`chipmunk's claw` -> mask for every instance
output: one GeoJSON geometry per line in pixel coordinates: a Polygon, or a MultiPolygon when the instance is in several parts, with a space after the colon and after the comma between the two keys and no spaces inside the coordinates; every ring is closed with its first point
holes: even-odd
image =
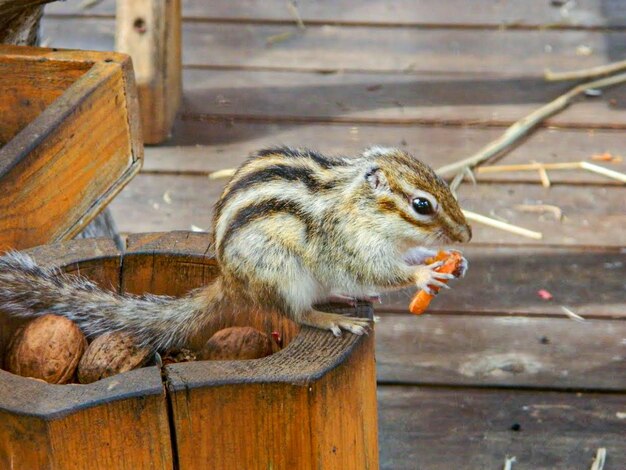
{"type": "Polygon", "coordinates": [[[351,317],[339,314],[323,312],[313,310],[306,315],[301,319],[301,323],[318,328],[326,330],[330,330],[335,337],[342,337],[342,330],[350,332],[357,335],[363,335],[368,333],[372,321],[366,318],[355,317],[351,317]]]}

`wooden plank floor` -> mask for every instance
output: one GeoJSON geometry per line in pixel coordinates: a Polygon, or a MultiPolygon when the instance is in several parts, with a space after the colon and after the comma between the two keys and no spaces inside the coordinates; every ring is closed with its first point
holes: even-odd
{"type": "MultiPolygon", "coordinates": [[[[476,0],[424,1],[326,0],[296,3],[306,29],[298,29],[287,1],[184,0],[184,102],[171,139],[165,145],[147,148],[144,170],[112,203],[113,213],[123,233],[209,227],[213,203],[224,183],[208,181],[210,172],[238,165],[251,151],[272,144],[310,146],[329,153],[350,154],[372,144],[399,146],[437,167],[465,157],[500,135],[504,127],[569,88],[569,83],[546,84],[542,77],[545,68],[560,70],[583,68],[626,58],[626,8],[621,0],[551,1],[476,0]]],[[[381,464],[383,469],[502,469],[506,456],[517,456],[513,469],[589,469],[597,447],[608,449],[605,470],[626,469],[626,191],[623,185],[596,175],[567,171],[551,173],[552,188],[542,188],[535,173],[480,175],[476,186],[463,185],[459,193],[464,207],[544,232],[539,242],[474,224],[474,239],[466,251],[471,266],[467,278],[434,301],[431,312],[417,319],[405,313],[411,291],[387,296],[378,308],[383,320],[377,327],[381,464]],[[521,210],[520,204],[550,204],[562,209],[563,218],[521,210]],[[562,314],[564,305],[586,318],[582,323],[562,314]],[[537,297],[538,289],[548,289],[555,298],[548,302],[537,297]]],[[[593,154],[608,152],[626,157],[626,86],[588,97],[553,118],[502,159],[501,163],[588,161],[593,154]]],[[[42,35],[48,46],[110,50],[114,41],[114,0],[105,0],[88,9],[83,2],[60,2],[47,6],[42,35]]],[[[626,161],[603,165],[626,172],[626,161]]]]}

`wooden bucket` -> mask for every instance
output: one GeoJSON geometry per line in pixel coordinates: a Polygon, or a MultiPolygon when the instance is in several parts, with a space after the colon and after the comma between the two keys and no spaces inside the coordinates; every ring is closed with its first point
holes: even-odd
{"type": "MultiPolygon", "coordinates": [[[[0,371],[0,468],[33,469],[145,469],[166,468],[195,469],[355,469],[378,468],[376,392],[373,335],[358,337],[348,333],[336,339],[330,333],[310,328],[299,329],[292,323],[279,317],[251,315],[239,318],[235,324],[253,326],[265,332],[280,331],[287,345],[282,351],[262,359],[243,361],[203,361],[146,367],[86,385],[51,385],[0,371]]],[[[218,271],[207,234],[176,232],[134,235],[129,238],[126,253],[120,254],[111,241],[86,239],[35,248],[28,252],[41,264],[57,266],[67,272],[80,273],[104,287],[122,292],[178,295],[210,282],[218,271]]],[[[0,316],[0,352],[21,321],[0,316]]],[[[372,315],[370,304],[357,307],[359,315],[372,315]]]]}

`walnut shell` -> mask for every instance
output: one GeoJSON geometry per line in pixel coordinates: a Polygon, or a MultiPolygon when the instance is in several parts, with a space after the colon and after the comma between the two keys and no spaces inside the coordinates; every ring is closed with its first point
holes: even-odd
{"type": "Polygon", "coordinates": [[[145,364],[152,355],[152,349],[137,347],[132,336],[124,332],[110,332],[97,337],[87,348],[78,366],[78,381],[83,384],[88,384],[107,377],[138,368],[145,364]]]}
{"type": "Polygon", "coordinates": [[[75,323],[64,317],[49,314],[40,317],[26,324],[16,332],[8,348],[7,361],[7,370],[18,375],[40,379],[53,384],[62,384],[70,382],[73,377],[80,359],[84,352],[87,345],[85,336],[75,323]]]}
{"type": "Polygon", "coordinates": [[[272,341],[268,335],[251,327],[231,327],[217,331],[207,342],[199,354],[197,359],[206,360],[240,360],[261,358],[272,354],[272,341]]]}

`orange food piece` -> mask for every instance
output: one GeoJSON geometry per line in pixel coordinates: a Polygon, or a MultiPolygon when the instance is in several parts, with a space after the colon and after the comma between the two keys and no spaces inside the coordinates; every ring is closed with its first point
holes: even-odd
{"type": "MultiPolygon", "coordinates": [[[[430,264],[439,261],[444,261],[444,264],[435,269],[438,272],[452,274],[458,277],[462,268],[463,258],[460,252],[455,251],[449,252],[443,251],[439,251],[436,256],[425,260],[426,264],[430,264]]],[[[413,298],[409,306],[409,311],[414,314],[418,315],[424,313],[435,296],[420,289],[413,298]]],[[[433,286],[432,289],[435,293],[439,291],[439,288],[433,286]]],[[[448,282],[444,280],[443,282],[448,282]]]]}

